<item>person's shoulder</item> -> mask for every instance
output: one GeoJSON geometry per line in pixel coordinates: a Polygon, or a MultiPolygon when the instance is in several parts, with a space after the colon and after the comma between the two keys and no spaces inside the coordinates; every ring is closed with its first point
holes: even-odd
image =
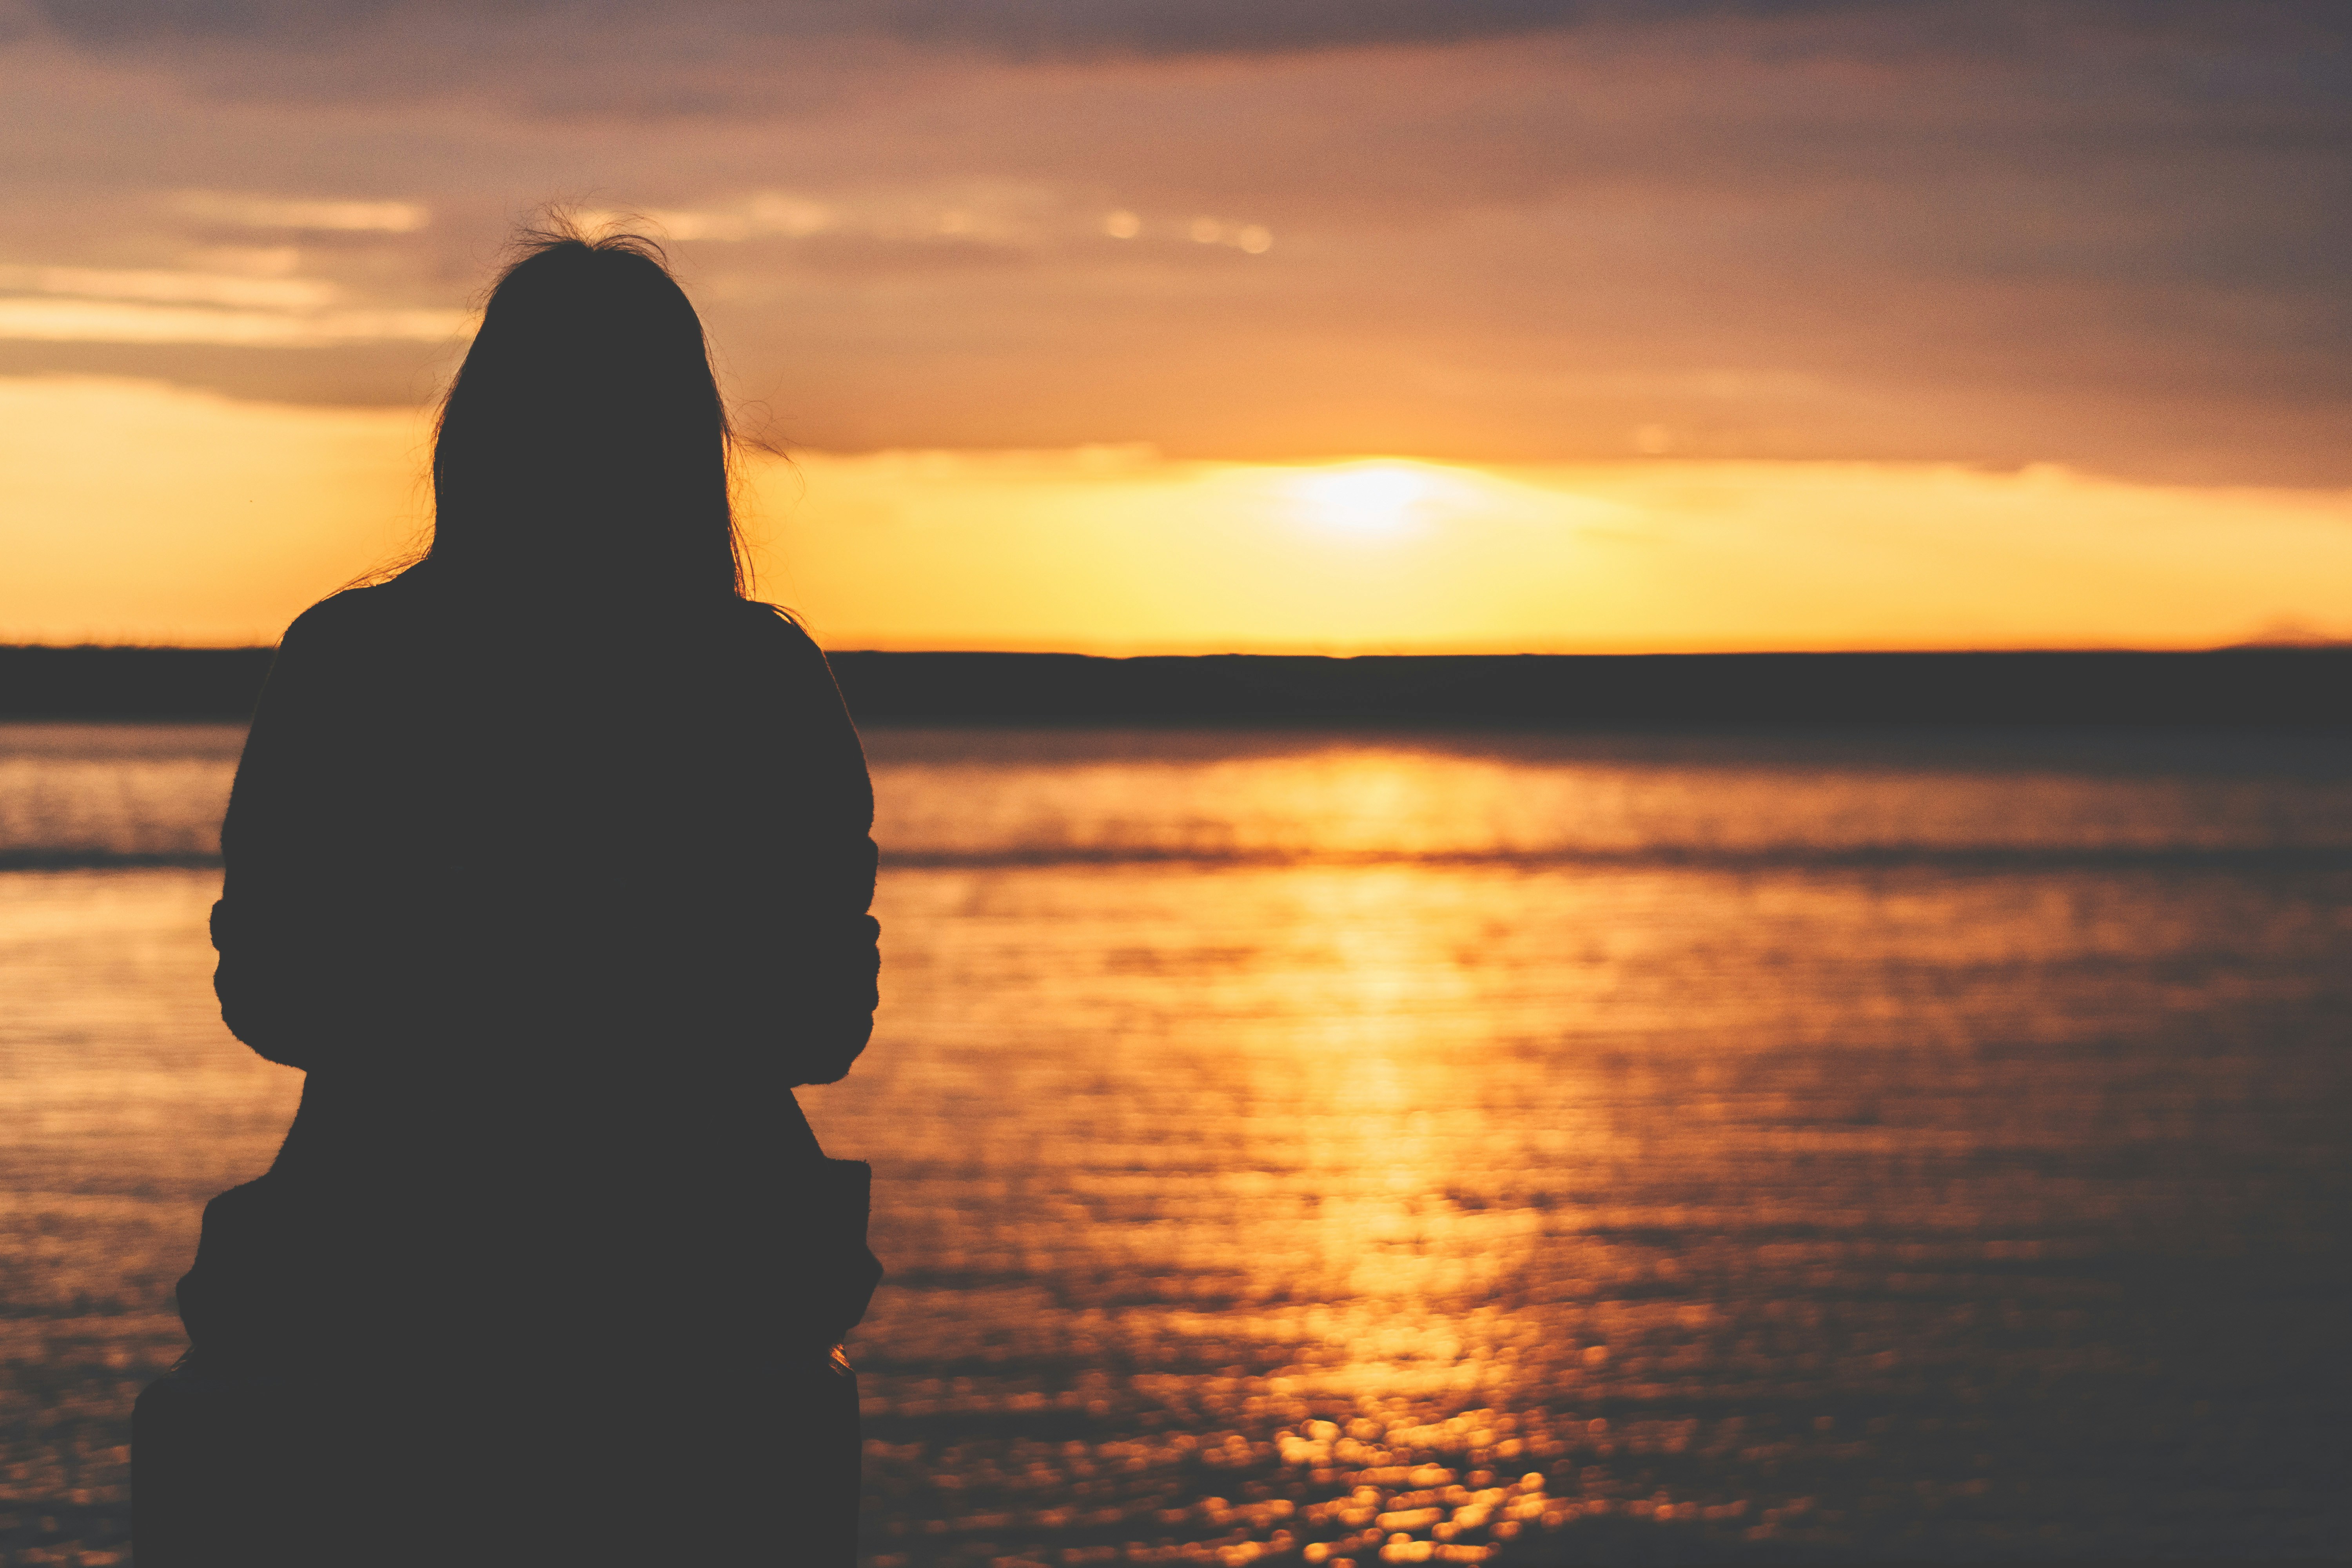
{"type": "Polygon", "coordinates": [[[757,600],[737,600],[734,608],[738,625],[746,635],[774,656],[795,659],[824,658],[821,650],[799,621],[781,606],[757,600]]]}
{"type": "Polygon", "coordinates": [[[761,601],[740,601],[736,613],[752,648],[747,663],[757,672],[754,679],[836,710],[841,701],[837,679],[824,653],[801,623],[785,609],[761,601]]]}
{"type": "Polygon", "coordinates": [[[311,605],[294,619],[281,639],[280,649],[322,650],[370,640],[405,616],[411,596],[400,591],[397,581],[344,589],[311,605]]]}
{"type": "Polygon", "coordinates": [[[741,624],[759,627],[772,635],[807,640],[807,635],[797,619],[784,607],[764,601],[738,598],[731,601],[730,608],[741,624]]]}

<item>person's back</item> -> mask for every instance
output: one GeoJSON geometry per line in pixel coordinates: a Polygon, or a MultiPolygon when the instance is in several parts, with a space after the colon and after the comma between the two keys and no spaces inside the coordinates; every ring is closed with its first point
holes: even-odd
{"type": "Polygon", "coordinates": [[[557,1063],[646,1075],[649,1030],[675,1072],[783,1074],[781,1083],[832,1081],[862,1045],[872,1002],[860,987],[842,995],[839,966],[871,952],[871,799],[854,733],[814,645],[768,606],[733,600],[701,616],[611,634],[541,607],[454,603],[419,568],[389,584],[342,594],[309,612],[290,630],[247,745],[223,836],[229,868],[215,934],[266,936],[249,954],[225,944],[221,999],[231,1027],[263,1054],[301,1068],[397,1072],[456,1052],[469,1071],[532,1073],[557,1063]]]}
{"type": "MultiPolygon", "coordinates": [[[[433,555],[388,584],[337,595],[289,628],[255,720],[224,829],[225,892],[213,919],[224,1019],[255,1050],[308,1073],[301,1110],[269,1175],[215,1199],[181,1300],[195,1380],[311,1390],[289,1427],[331,1426],[356,1461],[285,1478],[296,1561],[362,1561],[345,1528],[402,1493],[408,1539],[363,1550],[506,1561],[528,1541],[625,1562],[663,1539],[725,1551],[800,1533],[786,1468],[826,1470],[829,1499],[855,1498],[854,1396],[827,1352],[861,1310],[877,1272],[862,1246],[863,1169],[824,1159],[788,1091],[841,1077],[866,1040],[875,1000],[871,798],[855,735],[819,651],[772,607],[655,572],[634,598],[623,571],[554,573],[572,592],[535,592],[499,547],[497,516],[451,493],[468,470],[436,458],[443,521],[433,555]]],[[[509,274],[465,374],[484,358],[504,298],[533,265],[607,266],[577,243],[546,248],[509,274]]],[[[263,1562],[254,1543],[213,1541],[151,1561],[263,1562]]],[[[152,1444],[142,1430],[140,1529],[172,1537],[151,1496],[152,1444]]],[[[609,552],[633,524],[573,495],[600,528],[609,552]]],[[[475,452],[476,500],[499,470],[475,452]]],[[[618,487],[641,503],[658,475],[618,487]]]]}

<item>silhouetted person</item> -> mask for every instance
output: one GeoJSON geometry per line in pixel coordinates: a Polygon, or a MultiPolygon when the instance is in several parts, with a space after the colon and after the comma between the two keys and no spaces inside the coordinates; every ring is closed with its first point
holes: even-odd
{"type": "Polygon", "coordinates": [[[877,993],[871,793],[857,741],[819,649],[781,612],[744,598],[729,496],[729,433],[698,320],[649,245],[538,235],[500,280],[442,414],[434,456],[436,526],[428,554],[388,583],[341,593],[302,614],[284,637],[247,740],[223,834],[226,879],[212,921],[224,1019],[256,1051],[307,1072],[300,1110],[269,1173],[212,1201],[195,1265],[178,1288],[191,1355],[140,1403],[135,1503],[142,1564],[847,1563],[854,1558],[857,1451],[855,1384],[835,1349],[880,1274],[864,1245],[866,1166],[824,1159],[790,1090],[842,1078],[867,1040],[877,993]]]}

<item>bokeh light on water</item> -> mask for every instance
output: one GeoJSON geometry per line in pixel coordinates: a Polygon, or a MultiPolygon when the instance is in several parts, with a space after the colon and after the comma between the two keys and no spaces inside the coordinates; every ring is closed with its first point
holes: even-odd
{"type": "MultiPolygon", "coordinates": [[[[2352,750],[2325,740],[1726,737],[1639,741],[886,731],[870,737],[882,806],[887,1009],[877,1046],[849,1081],[805,1096],[829,1147],[877,1164],[877,1245],[893,1273],[853,1344],[867,1401],[868,1551],[873,1563],[1591,1562],[2328,1556],[2344,1540],[2341,1317],[2352,935],[2352,750]]],[[[201,917],[214,873],[119,863],[184,853],[167,817],[213,810],[188,743],[115,763],[113,795],[0,763],[0,824],[98,868],[8,875],[0,935],[12,980],[2,1070],[25,1115],[7,1132],[8,1542],[93,1563],[118,1550],[127,1396],[179,1348],[163,1303],[205,1195],[266,1164],[295,1081],[227,1043],[208,1014],[201,917]]]]}

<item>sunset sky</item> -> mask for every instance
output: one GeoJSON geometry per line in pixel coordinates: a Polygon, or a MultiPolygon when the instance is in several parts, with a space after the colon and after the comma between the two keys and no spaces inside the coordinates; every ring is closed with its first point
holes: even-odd
{"type": "Polygon", "coordinates": [[[0,239],[0,640],[270,641],[290,615],[394,549],[422,521],[423,417],[513,221],[551,199],[649,220],[703,310],[745,420],[791,456],[746,468],[765,594],[796,607],[831,647],[1361,650],[2210,645],[2261,637],[2352,637],[2351,19],[2314,3],[1546,0],[897,0],[637,5],[573,0],[33,0],[0,7],[0,180],[13,221],[0,239]]]}

